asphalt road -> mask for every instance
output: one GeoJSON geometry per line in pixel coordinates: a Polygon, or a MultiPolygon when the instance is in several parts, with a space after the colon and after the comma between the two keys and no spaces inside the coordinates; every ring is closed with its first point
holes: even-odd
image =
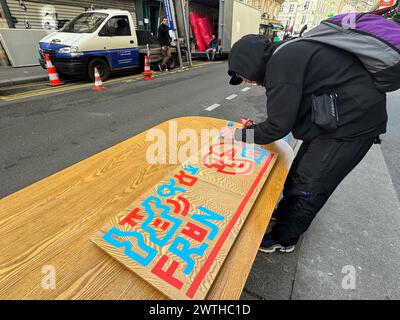
{"type": "Polygon", "coordinates": [[[265,97],[262,89],[251,85],[246,92],[240,91],[246,86],[232,87],[227,84],[226,62],[221,62],[174,74],[164,74],[152,81],[118,81],[111,83],[105,83],[106,90],[101,92],[92,91],[90,86],[74,90],[11,101],[0,101],[0,134],[2,143],[0,157],[0,197],[3,197],[137,134],[161,122],[180,116],[199,115],[223,118],[230,120],[237,120],[239,115],[265,116],[265,97]],[[205,110],[216,103],[221,105],[211,111],[205,110]],[[231,100],[226,100],[233,94],[238,94],[231,100]]]}
{"type": "MultiPolygon", "coordinates": [[[[237,121],[239,116],[248,116],[260,121],[266,117],[265,108],[265,96],[263,88],[242,85],[237,87],[229,86],[226,72],[227,68],[226,62],[219,62],[183,72],[162,75],[151,82],[114,79],[112,83],[106,83],[107,90],[100,92],[96,92],[90,89],[90,84],[85,87],[67,91],[10,101],[0,101],[0,135],[1,139],[0,162],[0,198],[5,196],[141,132],[161,122],[175,117],[191,115],[205,115],[237,121]],[[217,104],[221,105],[211,111],[207,110],[217,104]]],[[[400,91],[388,95],[389,126],[388,133],[383,138],[382,150],[398,194],[400,195],[400,167],[397,162],[400,151],[400,130],[398,126],[400,122],[400,91]]]]}

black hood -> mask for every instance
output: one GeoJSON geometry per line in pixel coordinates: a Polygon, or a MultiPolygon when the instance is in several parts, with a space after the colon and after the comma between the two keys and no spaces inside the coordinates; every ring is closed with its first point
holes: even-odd
{"type": "Polygon", "coordinates": [[[281,43],[270,42],[264,35],[246,35],[234,44],[230,52],[228,62],[228,73],[231,77],[230,84],[237,85],[241,83],[242,79],[237,77],[236,73],[251,81],[256,81],[263,84],[265,77],[266,65],[275,50],[281,43]]]}

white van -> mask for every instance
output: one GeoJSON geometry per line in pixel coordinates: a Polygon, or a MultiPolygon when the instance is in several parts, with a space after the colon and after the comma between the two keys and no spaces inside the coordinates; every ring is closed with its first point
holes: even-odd
{"type": "MultiPolygon", "coordinates": [[[[127,11],[106,9],[85,12],[76,17],[64,26],[61,30],[48,35],[39,41],[40,65],[46,69],[44,54],[48,53],[59,75],[88,76],[93,82],[94,78],[94,66],[98,69],[102,80],[106,80],[112,71],[123,70],[129,68],[143,68],[144,56],[148,53],[146,44],[150,46],[150,63],[158,63],[161,59],[161,50],[155,37],[144,31],[136,32],[131,14],[127,11]]],[[[177,63],[177,55],[175,47],[171,49],[172,58],[168,66],[171,70],[177,63]]]]}

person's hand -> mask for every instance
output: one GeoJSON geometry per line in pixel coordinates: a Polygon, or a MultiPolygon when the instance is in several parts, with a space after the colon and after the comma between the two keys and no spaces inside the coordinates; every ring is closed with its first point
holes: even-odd
{"type": "Polygon", "coordinates": [[[233,143],[234,141],[234,135],[236,128],[230,126],[226,126],[221,129],[220,136],[221,139],[225,139],[223,140],[227,143],[233,143]]]}
{"type": "Polygon", "coordinates": [[[254,121],[250,119],[239,118],[239,119],[241,123],[243,128],[247,128],[253,125],[254,123],[254,121]]]}
{"type": "Polygon", "coordinates": [[[241,123],[243,128],[246,128],[248,123],[249,123],[250,119],[247,119],[241,118],[239,119],[241,123]]]}

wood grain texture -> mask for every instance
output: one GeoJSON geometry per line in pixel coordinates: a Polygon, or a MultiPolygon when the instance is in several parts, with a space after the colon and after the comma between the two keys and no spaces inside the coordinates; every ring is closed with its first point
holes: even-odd
{"type": "MultiPolygon", "coordinates": [[[[144,132],[0,200],[0,299],[166,299],[164,295],[94,245],[89,238],[118,213],[128,207],[134,199],[142,195],[152,186],[176,170],[177,165],[148,165],[143,152],[151,142],[146,142],[146,132],[144,132]],[[43,277],[42,268],[45,264],[55,266],[57,275],[56,290],[43,290],[41,283],[43,277]]],[[[259,244],[281,191],[293,158],[293,153],[286,143],[278,142],[267,146],[267,149],[280,154],[279,158],[269,178],[261,192],[207,295],[207,299],[235,299],[239,298],[258,249],[259,244]]],[[[227,124],[225,120],[202,117],[185,117],[176,119],[179,128],[195,128],[199,131],[203,128],[219,128],[227,124]]],[[[162,130],[168,130],[168,121],[156,126],[162,130]]]]}
{"type": "Polygon", "coordinates": [[[143,195],[139,197],[127,208],[113,218],[109,224],[96,233],[92,239],[96,244],[163,293],[173,299],[204,299],[245,220],[257,196],[275,163],[278,154],[260,150],[259,154],[264,153],[262,160],[258,163],[240,154],[248,145],[238,144],[227,147],[235,159],[235,164],[230,161],[227,168],[219,168],[220,156],[218,156],[217,168],[208,167],[204,164],[191,164],[198,170],[194,175],[185,173],[193,182],[188,185],[174,177],[185,172],[185,164],[178,168],[143,195]],[[166,270],[178,262],[179,266],[171,275],[174,282],[179,282],[179,288],[153,272],[153,269],[163,257],[169,257],[162,269],[166,270]],[[186,259],[170,249],[179,238],[190,243],[190,250],[203,250],[199,253],[193,252],[186,259]],[[169,185],[171,177],[182,191],[171,197],[162,197],[156,191],[164,185],[169,185]],[[219,215],[220,221],[212,219],[204,223],[195,219],[196,214],[205,215],[201,210],[203,207],[219,215]],[[184,232],[188,227],[195,225],[204,232],[200,240],[184,232]],[[182,199],[185,199],[188,209],[183,215],[178,212],[173,212],[174,206],[167,202],[173,200],[184,208],[182,199]],[[151,202],[154,213],[144,209],[143,202],[154,197],[161,205],[156,211],[154,201],[151,202]],[[133,226],[124,220],[128,217],[134,209],[136,219],[133,226]],[[149,256],[151,251],[157,252],[150,262],[142,263],[139,260],[149,256]],[[153,226],[158,221],[168,224],[164,230],[159,227],[163,224],[153,226]],[[131,256],[126,250],[139,254],[137,258],[131,256]],[[156,237],[152,242],[150,231],[156,232],[156,237]],[[185,274],[184,270],[189,267],[193,268],[189,274],[185,274]],[[111,234],[114,243],[110,243],[110,239],[104,240],[111,234]],[[162,213],[165,208],[169,213],[163,217],[162,213]],[[169,239],[162,244],[156,243],[163,239],[169,239]],[[212,235],[212,229],[219,232],[212,235]],[[117,235],[121,230],[125,235],[117,235]],[[128,236],[127,232],[131,232],[132,236],[128,236]],[[179,222],[179,227],[174,231],[179,222]]]}

